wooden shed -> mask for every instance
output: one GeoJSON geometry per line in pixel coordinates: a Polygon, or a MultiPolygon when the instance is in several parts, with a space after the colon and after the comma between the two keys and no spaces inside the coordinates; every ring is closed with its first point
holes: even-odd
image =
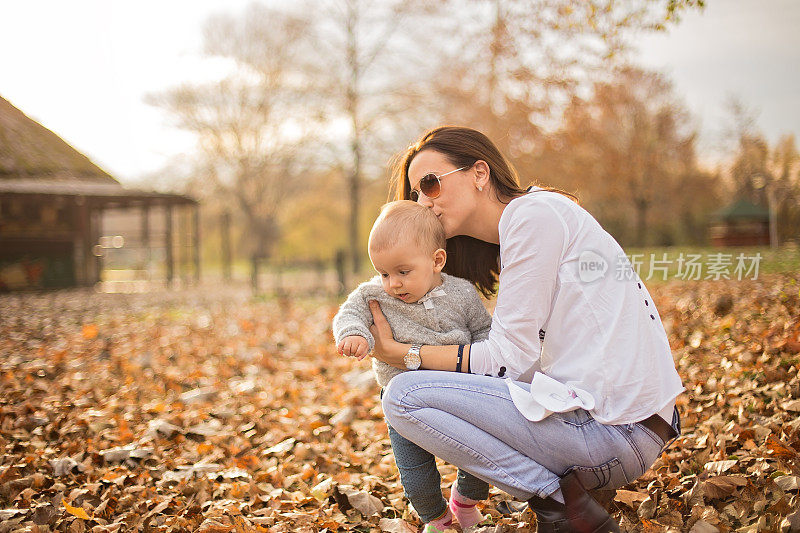
{"type": "Polygon", "coordinates": [[[197,201],[188,196],[127,188],[54,133],[28,117],[0,96],[0,291],[94,285],[100,280],[103,267],[102,221],[105,212],[115,209],[135,210],[139,215],[137,233],[143,246],[148,249],[154,245],[150,229],[152,216],[163,217],[162,243],[165,279],[171,282],[175,273],[173,222],[175,211],[188,210],[193,223],[191,243],[194,276],[199,278],[199,233],[197,201]]]}
{"type": "Polygon", "coordinates": [[[770,244],[769,231],[769,213],[767,209],[744,199],[740,199],[724,207],[713,214],[710,230],[711,245],[724,247],[729,246],[754,246],[770,244]]]}

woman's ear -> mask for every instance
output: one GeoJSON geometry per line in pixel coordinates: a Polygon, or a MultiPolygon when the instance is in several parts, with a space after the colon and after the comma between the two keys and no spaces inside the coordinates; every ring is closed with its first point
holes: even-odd
{"type": "Polygon", "coordinates": [[[447,254],[445,250],[440,248],[433,253],[434,267],[435,272],[441,272],[444,267],[446,262],[446,258],[447,254]]]}
{"type": "Polygon", "coordinates": [[[480,192],[490,184],[490,169],[487,163],[483,160],[479,160],[474,163],[473,167],[475,178],[475,186],[480,192]]]}

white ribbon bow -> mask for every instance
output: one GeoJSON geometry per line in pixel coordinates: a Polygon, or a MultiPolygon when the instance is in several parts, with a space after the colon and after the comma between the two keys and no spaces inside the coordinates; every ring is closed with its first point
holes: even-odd
{"type": "Polygon", "coordinates": [[[445,296],[446,292],[441,287],[437,287],[432,290],[424,296],[418,300],[418,304],[419,303],[423,304],[426,310],[434,309],[434,303],[432,300],[433,297],[438,297],[445,296]]]}

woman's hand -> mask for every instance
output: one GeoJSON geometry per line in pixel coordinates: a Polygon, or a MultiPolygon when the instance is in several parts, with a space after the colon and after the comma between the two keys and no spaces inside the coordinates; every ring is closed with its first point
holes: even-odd
{"type": "Polygon", "coordinates": [[[373,354],[375,358],[398,368],[405,369],[404,356],[407,351],[407,347],[394,339],[392,330],[382,311],[378,302],[372,299],[369,304],[374,323],[370,329],[375,341],[374,353],[373,354]]]}

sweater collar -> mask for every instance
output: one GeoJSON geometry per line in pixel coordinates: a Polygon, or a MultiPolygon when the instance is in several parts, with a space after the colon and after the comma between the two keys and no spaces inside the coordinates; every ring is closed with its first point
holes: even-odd
{"type": "Polygon", "coordinates": [[[446,296],[447,294],[443,288],[443,285],[439,285],[431,290],[425,295],[416,302],[422,304],[426,310],[430,310],[434,308],[433,298],[436,297],[446,296]]]}

